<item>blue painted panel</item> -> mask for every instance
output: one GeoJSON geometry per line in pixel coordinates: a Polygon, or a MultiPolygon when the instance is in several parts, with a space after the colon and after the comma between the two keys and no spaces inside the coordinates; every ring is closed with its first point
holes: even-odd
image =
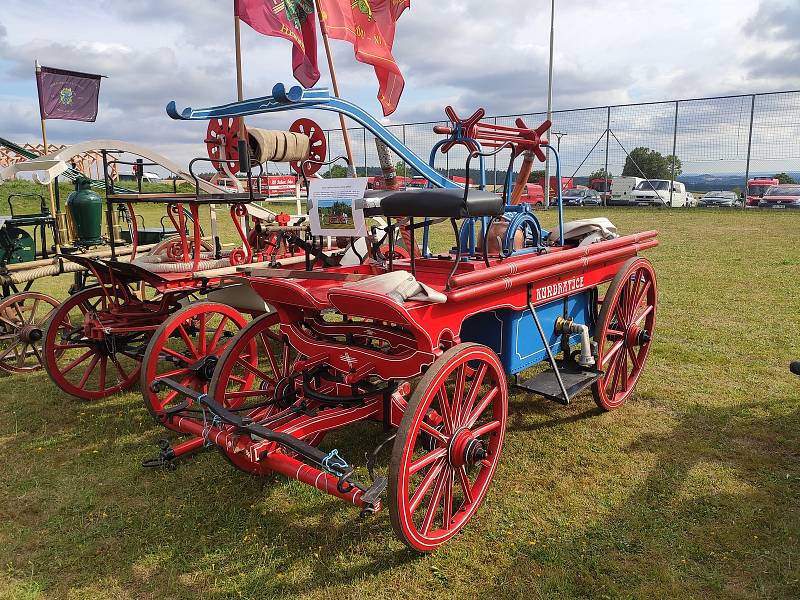
{"type": "MultiPolygon", "coordinates": [[[[516,373],[547,359],[546,350],[529,311],[516,311],[508,309],[502,309],[476,315],[465,320],[461,333],[461,339],[465,342],[472,341],[481,343],[493,349],[499,356],[507,373],[511,374],[516,373]]],[[[560,337],[554,331],[556,319],[563,315],[563,298],[541,306],[536,309],[544,331],[549,335],[549,343],[554,353],[560,352],[560,337]]],[[[591,292],[587,291],[567,298],[567,312],[577,323],[591,325],[590,316],[590,306],[591,292]]],[[[581,336],[573,335],[570,339],[570,346],[579,344],[581,336]]]]}

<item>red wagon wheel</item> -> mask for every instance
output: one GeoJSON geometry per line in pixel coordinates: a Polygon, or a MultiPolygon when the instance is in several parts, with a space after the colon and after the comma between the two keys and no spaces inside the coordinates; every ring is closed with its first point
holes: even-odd
{"type": "MultiPolygon", "coordinates": [[[[309,137],[310,143],[309,155],[307,159],[320,163],[324,162],[327,154],[327,142],[324,130],[313,120],[306,118],[301,118],[292,123],[289,129],[290,132],[303,134],[309,137]]],[[[319,171],[321,164],[307,163],[304,168],[306,177],[310,177],[319,171]]],[[[298,175],[302,175],[301,170],[301,161],[291,161],[290,166],[298,175]]]]}
{"type": "Polygon", "coordinates": [[[52,312],[45,326],[43,348],[44,367],[51,379],[64,391],[81,399],[90,400],[99,399],[128,388],[135,384],[141,367],[138,347],[144,344],[149,333],[144,331],[121,335],[104,335],[99,339],[91,339],[86,336],[87,320],[108,315],[114,303],[110,295],[116,294],[115,290],[93,287],[81,291],[71,296],[52,312]]]}
{"type": "Polygon", "coordinates": [[[22,292],[8,297],[0,302],[0,370],[12,373],[24,373],[39,370],[43,367],[42,348],[43,328],[52,310],[58,306],[58,302],[50,296],[36,292],[22,292]]]}
{"type": "MultiPolygon", "coordinates": [[[[214,302],[199,302],[186,307],[173,314],[156,330],[145,351],[140,379],[140,386],[146,407],[155,420],[172,429],[176,428],[161,419],[165,409],[186,399],[173,390],[154,392],[151,388],[152,382],[159,378],[170,378],[191,389],[207,393],[209,383],[221,356],[233,338],[246,325],[246,319],[239,311],[227,305],[214,302]]],[[[198,412],[198,420],[203,417],[198,412]]]]}
{"type": "Polygon", "coordinates": [[[497,355],[486,347],[475,343],[464,343],[453,347],[440,356],[420,380],[406,408],[394,443],[389,472],[389,504],[391,521],[396,534],[408,547],[421,552],[432,551],[453,537],[473,516],[483,500],[496,469],[504,437],[508,410],[506,377],[497,355]]]}
{"type": "MultiPolygon", "coordinates": [[[[294,366],[300,356],[288,343],[280,331],[278,314],[273,313],[258,316],[236,336],[223,354],[209,386],[209,395],[224,406],[246,412],[249,406],[260,421],[276,415],[287,408],[286,392],[295,384],[290,376],[294,371],[294,366]]],[[[238,469],[258,475],[267,475],[271,471],[259,463],[251,461],[245,454],[221,449],[229,461],[238,469]]],[[[315,445],[321,441],[323,434],[317,434],[304,441],[315,445]]]]}
{"type": "Polygon", "coordinates": [[[234,175],[239,171],[239,152],[238,148],[240,123],[239,118],[226,117],[209,120],[206,138],[207,149],[209,158],[217,162],[213,163],[216,169],[222,173],[222,164],[226,163],[234,175]],[[225,161],[221,162],[222,156],[223,150],[225,161]]]}
{"type": "Polygon", "coordinates": [[[594,338],[598,345],[598,368],[604,371],[603,377],[593,384],[592,391],[595,402],[604,410],[612,410],[623,404],[631,394],[636,385],[647,358],[651,345],[655,322],[657,293],[655,273],[651,263],[643,258],[634,257],[628,260],[616,274],[605,295],[597,323],[594,338]]]}

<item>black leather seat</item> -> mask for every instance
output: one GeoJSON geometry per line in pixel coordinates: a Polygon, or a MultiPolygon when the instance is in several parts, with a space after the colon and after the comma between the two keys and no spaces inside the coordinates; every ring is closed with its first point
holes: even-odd
{"type": "Polygon", "coordinates": [[[463,189],[443,189],[433,188],[409,190],[393,193],[381,199],[380,204],[383,214],[388,217],[407,217],[452,218],[459,219],[471,217],[497,216],[504,213],[504,202],[502,196],[481,190],[470,189],[465,203],[463,189]]]}

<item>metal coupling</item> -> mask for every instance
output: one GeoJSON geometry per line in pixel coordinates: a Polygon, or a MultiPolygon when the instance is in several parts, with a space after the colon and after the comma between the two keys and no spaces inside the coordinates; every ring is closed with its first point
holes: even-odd
{"type": "Polygon", "coordinates": [[[572,319],[567,319],[560,317],[556,320],[555,327],[557,333],[568,335],[575,334],[580,334],[581,338],[580,346],[580,354],[576,362],[582,367],[590,368],[595,366],[596,362],[592,352],[592,347],[589,334],[589,329],[587,325],[575,323],[572,319]]]}

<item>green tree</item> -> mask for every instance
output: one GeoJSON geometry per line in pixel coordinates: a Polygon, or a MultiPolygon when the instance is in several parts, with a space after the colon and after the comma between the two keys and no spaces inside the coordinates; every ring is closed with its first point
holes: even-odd
{"type": "Polygon", "coordinates": [[[528,183],[538,183],[540,179],[545,176],[545,170],[532,170],[530,175],[528,179],[528,183]]]}
{"type": "MultiPolygon", "coordinates": [[[[646,177],[650,179],[671,179],[672,175],[672,168],[673,156],[669,155],[665,156],[656,151],[650,149],[646,147],[635,147],[626,159],[622,174],[623,176],[646,177]]],[[[682,162],[675,156],[675,177],[679,176],[682,172],[682,162]]]]}
{"type": "Polygon", "coordinates": [[[596,170],[589,175],[590,180],[593,179],[610,179],[614,176],[609,172],[604,169],[605,168],[601,168],[596,170]]]}
{"type": "Polygon", "coordinates": [[[348,176],[348,172],[347,168],[341,165],[336,164],[331,166],[330,171],[323,176],[329,178],[343,178],[348,176]]]}
{"type": "Polygon", "coordinates": [[[797,183],[793,177],[784,172],[774,174],[774,178],[778,180],[780,184],[793,184],[797,183]]]}
{"type": "Polygon", "coordinates": [[[396,175],[400,177],[407,177],[407,167],[405,162],[401,160],[396,163],[395,168],[396,175]]]}

